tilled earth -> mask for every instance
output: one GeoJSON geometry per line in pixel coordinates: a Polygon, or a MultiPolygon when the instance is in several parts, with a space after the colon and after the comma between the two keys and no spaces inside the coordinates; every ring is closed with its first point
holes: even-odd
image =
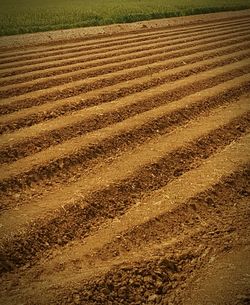
{"type": "MultiPolygon", "coordinates": [[[[14,47],[0,53],[0,165],[0,190],[1,194],[0,211],[0,303],[5,305],[90,304],[172,304],[201,305],[206,303],[206,294],[198,301],[191,297],[195,283],[205,277],[203,270],[225,255],[249,251],[249,231],[250,117],[250,15],[245,15],[187,25],[147,29],[84,40],[70,40],[60,44],[30,46],[19,49],[14,47]]],[[[224,304],[249,304],[250,291],[242,286],[242,291],[224,304]]],[[[213,304],[223,304],[216,299],[213,304]]]]}

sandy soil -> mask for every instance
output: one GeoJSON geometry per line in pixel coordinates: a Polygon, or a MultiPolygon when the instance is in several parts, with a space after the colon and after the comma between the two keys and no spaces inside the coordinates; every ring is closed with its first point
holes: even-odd
{"type": "Polygon", "coordinates": [[[186,304],[198,305],[213,304],[217,305],[228,304],[250,304],[250,250],[249,246],[242,247],[238,249],[216,257],[211,257],[209,263],[194,283],[190,291],[191,296],[186,300],[186,304]]]}
{"type": "Polygon", "coordinates": [[[166,305],[249,304],[249,235],[250,111],[249,99],[250,95],[250,11],[245,11],[148,22],[152,29],[140,28],[143,24],[105,27],[111,33],[90,38],[99,33],[101,28],[66,31],[62,39],[61,31],[56,32],[52,44],[47,44],[47,33],[40,34],[37,44],[20,48],[18,43],[29,44],[38,34],[0,39],[4,45],[10,47],[16,38],[15,46],[0,52],[0,245],[0,303],[6,305],[93,304],[159,304],[166,305]]]}
{"type": "Polygon", "coordinates": [[[0,37],[0,49],[11,48],[21,48],[25,46],[32,46],[42,44],[62,43],[71,40],[86,40],[95,38],[99,39],[100,36],[108,36],[117,34],[126,36],[126,32],[141,31],[148,32],[157,28],[168,28],[187,25],[200,24],[207,22],[219,21],[223,19],[229,19],[249,16],[250,10],[245,10],[241,11],[223,12],[216,13],[195,15],[193,16],[176,17],[163,19],[158,19],[147,21],[137,22],[125,24],[118,24],[103,26],[82,28],[61,30],[44,32],[27,34],[20,35],[4,36],[0,37]]]}

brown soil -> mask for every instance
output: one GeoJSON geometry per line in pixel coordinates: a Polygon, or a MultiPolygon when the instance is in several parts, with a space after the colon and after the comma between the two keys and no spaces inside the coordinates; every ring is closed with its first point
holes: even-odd
{"type": "Polygon", "coordinates": [[[89,304],[159,304],[166,305],[249,304],[249,262],[249,224],[250,108],[249,103],[250,51],[249,10],[247,11],[197,16],[81,30],[61,31],[54,33],[24,35],[18,36],[14,47],[12,37],[0,38],[0,112],[0,167],[0,303],[8,305],[89,304]],[[49,44],[48,35],[54,40],[49,44]],[[36,39],[36,45],[29,45],[36,39]]]}
{"type": "Polygon", "coordinates": [[[62,30],[41,33],[18,35],[1,37],[0,44],[0,49],[14,51],[23,47],[26,52],[30,52],[29,48],[38,53],[44,50],[40,49],[37,51],[33,49],[34,45],[38,45],[40,44],[50,46],[54,44],[57,46],[63,43],[68,44],[72,41],[76,41],[89,40],[91,45],[93,39],[94,40],[99,42],[99,37],[110,39],[110,35],[114,35],[116,40],[121,37],[127,39],[127,33],[139,33],[137,32],[147,33],[159,28],[176,28],[190,25],[203,24],[205,23],[212,24],[217,21],[225,20],[226,21],[234,19],[240,20],[244,18],[248,18],[250,10],[245,10],[243,11],[239,11],[219,13],[205,14],[194,16],[189,16],[163,19],[159,19],[148,21],[138,22],[127,24],[119,24],[104,26],[62,30]],[[28,47],[24,48],[26,46],[30,46],[28,47]]]}

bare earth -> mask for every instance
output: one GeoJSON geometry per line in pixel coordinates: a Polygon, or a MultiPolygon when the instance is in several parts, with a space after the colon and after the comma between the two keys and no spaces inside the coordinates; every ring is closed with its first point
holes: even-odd
{"type": "Polygon", "coordinates": [[[0,305],[96,304],[229,305],[250,305],[250,208],[249,204],[250,144],[250,10],[239,12],[220,13],[104,27],[61,31],[0,38],[0,193],[0,305]]]}
{"type": "Polygon", "coordinates": [[[79,28],[35,33],[0,37],[0,49],[4,49],[14,47],[32,46],[40,44],[49,44],[66,42],[70,40],[78,40],[80,41],[95,37],[99,39],[100,37],[118,34],[119,35],[134,31],[147,32],[161,27],[168,28],[188,25],[201,24],[205,22],[210,22],[235,18],[248,17],[250,13],[249,8],[248,10],[227,12],[223,12],[190,16],[160,19],[123,24],[116,24],[103,26],[79,28]]]}

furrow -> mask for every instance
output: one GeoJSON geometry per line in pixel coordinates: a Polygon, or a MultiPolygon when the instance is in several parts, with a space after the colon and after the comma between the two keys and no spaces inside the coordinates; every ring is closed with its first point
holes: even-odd
{"type": "MultiPolygon", "coordinates": [[[[171,28],[148,28],[145,30],[138,30],[128,34],[124,33],[114,34],[112,38],[110,38],[110,34],[100,36],[93,38],[88,38],[84,41],[84,45],[88,48],[92,46],[98,49],[101,45],[109,43],[109,45],[113,45],[115,42],[119,42],[131,40],[143,37],[148,37],[153,36],[157,34],[164,33],[168,34],[175,33],[184,33],[188,31],[208,27],[227,24],[229,26],[234,25],[234,23],[246,22],[249,21],[248,16],[243,16],[239,18],[226,19],[218,21],[218,20],[211,22],[205,22],[202,24],[197,25],[191,24],[179,27],[171,28]]],[[[70,42],[69,41],[57,43],[52,48],[50,43],[42,46],[36,46],[33,50],[31,46],[23,48],[25,49],[21,51],[15,49],[15,51],[12,50],[8,51],[4,50],[4,52],[0,54],[0,58],[4,58],[8,57],[10,58],[21,55],[25,56],[35,54],[40,54],[50,52],[68,50],[68,49],[82,47],[83,43],[82,39],[81,39],[70,42]]]]}
{"type": "MultiPolygon", "coordinates": [[[[8,69],[6,71],[8,75],[16,75],[20,74],[24,75],[30,72],[33,74],[36,73],[40,74],[40,73],[57,69],[61,70],[66,65],[68,68],[75,64],[78,69],[80,65],[83,68],[92,68],[97,66],[100,61],[104,64],[114,63],[112,56],[107,56],[102,53],[101,58],[91,58],[94,60],[86,62],[86,58],[81,56],[78,58],[75,57],[71,60],[64,60],[60,62],[58,61],[52,63],[48,65],[48,64],[40,66],[34,66],[33,64],[31,68],[28,67],[19,69],[19,68],[8,69]]],[[[225,34],[228,33],[228,36],[233,35],[233,37],[239,37],[245,33],[243,32],[249,33],[248,29],[241,29],[242,33],[238,33],[238,36],[230,31],[224,32],[225,34]]],[[[180,50],[186,46],[184,45],[189,45],[184,43],[183,45],[178,45],[174,48],[173,46],[169,48],[170,51],[173,50],[173,51],[179,48],[180,50]]],[[[156,54],[157,50],[151,50],[152,55],[156,54]]],[[[129,53],[127,54],[132,58],[137,56],[129,53]]],[[[216,38],[214,34],[215,42],[223,41],[216,38]]],[[[190,46],[196,46],[191,40],[190,46]]],[[[143,57],[143,50],[139,56],[143,57]]],[[[207,37],[214,37],[211,35],[207,35],[207,37]]],[[[124,56],[120,55],[120,57],[126,57],[124,54],[124,56]]],[[[156,45],[153,47],[157,47],[157,43],[156,45]]],[[[234,31],[237,33],[237,30],[234,31]]]]}
{"type": "MultiPolygon", "coordinates": [[[[249,66],[246,66],[245,61],[235,62],[235,56],[233,56],[233,63],[223,62],[219,61],[220,65],[199,65],[199,68],[193,69],[189,72],[181,73],[180,77],[176,74],[171,74],[167,79],[168,82],[173,82],[172,84],[166,83],[166,79],[160,78],[164,83],[160,87],[158,82],[156,87],[127,97],[108,104],[107,107],[111,106],[112,110],[113,104],[120,104],[120,106],[130,106],[136,103],[145,105],[142,111],[148,110],[166,103],[167,100],[172,99],[174,95],[181,97],[218,84],[221,82],[229,80],[235,77],[241,76],[249,72],[249,66]],[[150,100],[155,97],[154,103],[150,100]],[[181,81],[176,82],[177,78],[181,81]],[[196,80],[199,76],[199,81],[196,80]],[[213,69],[214,66],[218,68],[213,69]],[[144,102],[148,99],[147,103],[144,102]]],[[[1,162],[10,162],[39,151],[53,145],[60,143],[77,135],[82,135],[90,131],[103,127],[102,123],[98,127],[98,121],[94,117],[91,124],[91,116],[86,125],[84,123],[84,114],[86,120],[93,109],[89,109],[76,112],[76,116],[70,115],[62,121],[61,117],[57,119],[42,123],[8,134],[2,135],[0,144],[1,150],[0,156],[1,162]]],[[[102,121],[103,110],[99,113],[99,117],[104,124],[107,120],[102,121]]],[[[111,110],[107,108],[108,113],[111,110]]],[[[116,116],[119,122],[119,116],[116,116]]]]}
{"type": "MultiPolygon", "coordinates": [[[[230,167],[228,172],[223,171],[219,166],[218,174],[209,179],[201,170],[207,169],[206,163],[196,170],[192,170],[160,190],[160,194],[156,192],[156,198],[152,197],[134,206],[123,216],[115,219],[111,223],[103,225],[91,236],[85,238],[84,243],[80,242],[63,249],[50,260],[46,260],[46,264],[40,267],[46,269],[46,274],[40,277],[41,281],[49,283],[55,282],[58,276],[64,277],[64,286],[71,281],[75,284],[81,279],[88,278],[94,265],[96,270],[105,264],[111,268],[115,266],[118,261],[122,261],[122,269],[119,265],[119,271],[124,268],[124,263],[139,260],[158,253],[160,248],[165,253],[176,253],[179,243],[186,239],[190,244],[190,238],[194,238],[203,231],[202,239],[205,244],[211,239],[212,233],[218,237],[224,233],[228,233],[225,242],[231,242],[231,233],[235,233],[237,220],[242,219],[246,224],[246,215],[241,217],[243,202],[246,202],[248,187],[247,175],[249,175],[249,165],[240,160],[239,167],[230,167]],[[190,181],[195,183],[197,177],[202,177],[203,185],[196,185],[189,194],[184,190],[189,189],[190,181]],[[229,224],[225,222],[231,213],[235,213],[237,209],[237,219],[229,224]],[[77,265],[79,269],[73,276],[71,270],[72,265],[77,265]],[[56,275],[53,268],[64,265],[56,275]],[[153,214],[149,216],[149,210],[152,211],[152,206],[155,207],[153,214]],[[180,192],[177,198],[174,185],[180,192]],[[143,252],[147,255],[137,255],[143,252]],[[184,182],[182,187],[180,182],[184,182]],[[234,208],[237,203],[238,207],[234,208]]],[[[173,271],[177,268],[173,260],[161,260],[159,262],[173,271]]],[[[80,285],[80,291],[90,289],[86,283],[80,285]]],[[[210,160],[217,164],[220,154],[218,154],[210,160]]],[[[98,284],[100,279],[97,277],[98,284]]]]}
{"type": "MultiPolygon", "coordinates": [[[[135,304],[148,304],[151,296],[160,304],[170,304],[173,300],[177,304],[191,304],[183,301],[183,294],[180,290],[185,289],[188,284],[197,277],[197,273],[204,272],[203,268],[207,266],[213,268],[214,263],[211,264],[211,257],[225,257],[230,249],[238,249],[229,251],[232,258],[240,252],[239,258],[244,260],[246,269],[249,264],[249,247],[240,244],[244,239],[241,234],[249,234],[247,218],[248,208],[246,198],[232,194],[231,198],[238,207],[238,212],[230,205],[232,211],[221,207],[211,211],[210,217],[204,221],[202,217],[209,216],[202,212],[189,210],[190,214],[188,221],[193,221],[193,228],[187,228],[186,223],[182,223],[182,233],[172,236],[167,240],[160,237],[158,232],[154,232],[157,242],[144,247],[138,248],[128,251],[122,257],[103,258],[94,263],[95,267],[90,268],[91,260],[87,256],[84,262],[75,260],[70,263],[78,270],[74,274],[68,270],[64,271],[62,265],[59,273],[64,279],[65,287],[72,287],[66,291],[62,284],[57,285],[58,292],[53,299],[55,304],[75,304],[76,299],[84,303],[99,305],[105,303],[118,304],[122,298],[124,305],[135,304]],[[215,232],[214,236],[210,235],[215,232]]],[[[227,266],[242,266],[242,262],[235,263],[231,259],[227,261],[227,266]]],[[[56,283],[56,276],[47,276],[47,281],[56,283]]],[[[199,298],[196,304],[201,304],[199,298]]],[[[217,264],[217,268],[221,269],[221,266],[217,264]]],[[[46,277],[43,281],[46,286],[46,277]]],[[[47,299],[41,302],[46,304],[47,299]]],[[[34,294],[32,299],[36,299],[34,294]]],[[[242,296],[242,300],[247,297],[242,296]]],[[[247,303],[243,301],[241,304],[247,303]]]]}
{"type": "Polygon", "coordinates": [[[194,298],[190,298],[191,293],[198,288],[199,284],[212,273],[214,281],[221,277],[214,273],[214,268],[233,277],[239,288],[232,289],[227,304],[244,300],[239,293],[248,291],[247,281],[240,285],[248,265],[250,228],[249,224],[250,164],[250,51],[249,10],[244,12],[193,16],[119,26],[41,34],[32,46],[28,46],[37,35],[31,34],[22,44],[21,37],[3,38],[0,54],[0,289],[0,303],[11,305],[86,304],[183,304],[197,299],[207,291],[202,289],[194,298]],[[235,272],[225,266],[224,254],[238,262],[242,272],[235,272]]]}
{"type": "MultiPolygon", "coordinates": [[[[97,105],[99,103],[109,102],[115,99],[131,94],[138,89],[136,82],[141,86],[144,80],[142,77],[138,79],[119,84],[121,85],[109,86],[104,89],[100,89],[94,90],[86,94],[60,100],[28,108],[0,117],[0,132],[1,134],[25,127],[31,126],[40,122],[58,117],[74,111],[80,110],[90,104],[91,100],[93,105],[97,105]]],[[[177,61],[165,62],[164,67],[167,69],[172,69],[181,65],[187,65],[200,60],[206,60],[215,56],[225,55],[234,51],[239,50],[239,45],[228,48],[223,48],[219,50],[217,49],[213,51],[203,51],[201,54],[197,53],[189,55],[180,56],[177,61]]],[[[151,71],[157,72],[157,66],[151,69],[151,71]]],[[[158,69],[162,69],[161,65],[158,69]]]]}
{"type": "MultiPolygon", "coordinates": [[[[81,80],[51,88],[43,89],[7,99],[2,99],[0,102],[0,113],[5,114],[13,112],[16,108],[20,109],[44,103],[49,100],[50,102],[64,98],[77,95],[100,88],[104,88],[108,86],[118,84],[123,81],[127,81],[135,79],[140,77],[146,74],[147,76],[150,72],[150,69],[146,66],[141,67],[137,67],[123,70],[101,76],[94,77],[87,80],[81,80]]],[[[154,76],[158,76],[158,81],[162,82],[164,78],[165,74],[170,74],[176,72],[182,71],[192,67],[195,68],[199,64],[195,63],[188,66],[181,67],[168,71],[164,71],[156,74],[152,73],[147,81],[152,83],[157,78],[154,76]]],[[[238,58],[248,57],[248,50],[244,51],[240,51],[238,58]]],[[[215,61],[210,59],[208,60],[204,60],[203,62],[204,66],[206,63],[211,64],[215,61]]],[[[227,58],[232,55],[227,55],[219,58],[227,58]]],[[[149,68],[151,68],[158,63],[154,64],[149,68]]],[[[236,53],[233,54],[237,57],[236,53]]]]}
{"type": "MultiPolygon", "coordinates": [[[[237,201],[244,199],[248,196],[249,186],[250,163],[243,159],[238,162],[242,165],[238,168],[234,167],[230,167],[227,172],[220,167],[222,165],[216,167],[218,172],[214,171],[210,164],[206,162],[196,169],[185,173],[162,188],[153,192],[138,202],[128,210],[125,214],[119,217],[119,223],[116,218],[108,224],[101,225],[96,232],[85,239],[84,247],[81,243],[76,243],[69,249],[66,248],[61,255],[61,260],[68,263],[73,259],[82,260],[87,256],[87,249],[93,253],[92,260],[102,260],[103,256],[106,260],[123,255],[127,252],[142,248],[146,246],[166,241],[170,241],[186,231],[201,225],[201,219],[206,222],[205,226],[208,227],[211,220],[215,217],[218,222],[218,212],[234,207],[237,201]],[[212,171],[211,175],[206,174],[209,167],[212,171]],[[195,182],[199,179],[202,183],[195,182]],[[185,191],[189,189],[188,193],[185,191]]],[[[56,257],[47,263],[46,270],[52,272],[51,268],[59,258],[56,257]]],[[[216,155],[209,158],[216,159],[216,155]]],[[[222,232],[215,232],[216,235],[222,232]]]]}
{"type": "MultiPolygon", "coordinates": [[[[50,61],[52,65],[57,62],[60,63],[67,59],[82,57],[83,54],[88,57],[92,58],[91,54],[94,54],[94,59],[99,59],[98,54],[99,54],[101,57],[103,53],[110,52],[111,50],[111,55],[113,50],[113,49],[117,50],[121,49],[123,50],[127,47],[134,46],[138,47],[138,44],[142,46],[145,44],[145,40],[142,39],[139,43],[137,41],[134,43],[128,43],[125,45],[119,45],[115,48],[114,49],[113,43],[110,48],[98,49],[98,52],[95,50],[92,52],[88,52],[85,54],[80,50],[72,54],[68,54],[63,56],[52,56],[48,58],[46,58],[46,63],[50,63],[50,61]]],[[[27,66],[32,65],[32,69],[35,67],[43,67],[44,63],[44,60],[39,60],[35,61],[24,61],[18,64],[13,63],[11,64],[4,64],[0,66],[0,70],[7,70],[16,71],[24,66],[27,66]]],[[[165,34],[161,34],[159,38],[157,37],[150,37],[152,38],[148,41],[150,42],[156,41],[156,44],[159,40],[161,42],[164,37],[166,41],[166,39],[165,34]]],[[[241,24],[237,27],[236,25],[236,28],[242,28],[241,24]]],[[[207,29],[203,29],[205,30],[201,31],[206,33],[207,29]]],[[[243,25],[243,29],[248,27],[243,25]]],[[[189,37],[190,34],[187,34],[186,37],[189,37]]],[[[183,36],[181,33],[180,37],[182,38],[183,36]]],[[[176,37],[176,35],[175,34],[174,37],[174,41],[176,37]]],[[[103,55],[106,57],[106,54],[103,55]]],[[[223,31],[224,27],[222,27],[223,31]]]]}
{"type": "MultiPolygon", "coordinates": [[[[54,302],[59,299],[61,305],[66,293],[64,287],[68,287],[71,281],[75,293],[81,294],[82,301],[89,301],[88,296],[91,294],[85,292],[97,287],[101,289],[107,286],[107,274],[117,274],[131,269],[124,268],[127,262],[133,263],[133,271],[135,267],[135,262],[147,258],[147,268],[144,272],[148,272],[148,258],[157,253],[158,265],[171,270],[169,280],[173,281],[172,274],[174,270],[183,269],[177,262],[176,256],[179,251],[178,244],[182,244],[181,262],[183,259],[184,239],[190,247],[190,240],[195,239],[200,244],[193,248],[199,248],[204,261],[204,253],[209,252],[201,248],[200,239],[196,236],[203,230],[202,241],[207,246],[213,239],[210,234],[214,233],[218,237],[227,232],[223,245],[231,242],[231,233],[235,236],[235,226],[237,221],[244,225],[247,217],[241,217],[242,209],[246,200],[247,188],[247,175],[249,175],[249,167],[237,162],[238,167],[226,167],[230,172],[222,172],[221,163],[217,163],[219,158],[219,153],[211,160],[213,165],[217,165],[217,176],[209,180],[204,173],[205,168],[207,171],[206,162],[197,170],[192,170],[174,182],[173,185],[182,190],[182,195],[172,201],[166,199],[168,193],[172,194],[174,190],[170,183],[167,189],[162,189],[162,200],[166,203],[163,214],[157,217],[152,216],[149,220],[145,218],[141,224],[142,216],[138,214],[135,220],[136,227],[124,235],[120,235],[131,227],[132,222],[128,223],[126,219],[127,213],[123,217],[125,222],[123,227],[119,219],[108,225],[102,227],[93,235],[86,238],[84,243],[76,243],[70,247],[60,251],[60,255],[55,251],[52,259],[46,260],[42,264],[38,263],[35,268],[30,268],[24,273],[20,275],[19,289],[22,289],[23,293],[29,293],[22,285],[29,276],[39,278],[39,284],[31,280],[29,288],[32,284],[32,295],[30,299],[37,300],[38,291],[49,289],[47,283],[56,285],[59,277],[64,279],[62,284],[64,297],[55,294],[54,302]],[[202,177],[203,185],[194,188],[190,194],[184,191],[179,182],[190,182],[191,178],[196,178],[197,176],[202,177]],[[168,259],[159,257],[159,250],[161,246],[161,253],[164,247],[164,257],[169,255],[168,259]],[[232,219],[232,211],[237,215],[236,219],[228,224],[228,217],[232,219]],[[94,272],[95,276],[93,281],[83,283],[82,280],[91,278],[94,272]],[[104,283],[100,282],[100,277],[106,274],[104,283]],[[72,273],[72,266],[78,266],[77,271],[72,273]],[[95,255],[99,248],[102,248],[101,255],[95,255]],[[225,198],[225,194],[230,198],[230,203],[225,198]],[[116,256],[124,252],[120,258],[116,256]],[[136,248],[136,254],[133,247],[131,252],[131,246],[136,248]],[[150,242],[151,248],[147,247],[150,242]],[[89,253],[93,254],[90,259],[89,253]],[[113,242],[106,245],[109,241],[113,242]],[[102,268],[105,264],[106,268],[102,268]]],[[[123,279],[119,276],[113,278],[112,283],[116,283],[119,288],[123,279]]],[[[155,292],[162,294],[163,286],[156,285],[155,292]]],[[[71,292],[67,291],[66,304],[71,300],[71,292]]],[[[153,197],[150,203],[150,209],[157,204],[153,197]]],[[[49,300],[44,297],[42,303],[49,304],[49,300]]],[[[142,286],[148,287],[148,276],[146,281],[142,286]]],[[[137,205],[137,212],[144,205],[137,205]]],[[[211,256],[210,252],[207,256],[208,260],[211,256]]],[[[57,285],[57,293],[61,290],[57,285]]],[[[192,262],[195,255],[191,255],[192,262]]],[[[109,299],[109,294],[104,297],[109,299]]],[[[211,170],[211,161],[209,167],[211,170]]],[[[152,270],[149,275],[152,276],[152,270]]],[[[197,264],[195,260],[195,268],[197,264]]],[[[131,273],[129,279],[131,280],[131,273]]]]}
{"type": "MultiPolygon", "coordinates": [[[[140,42],[144,42],[144,43],[153,39],[158,40],[164,38],[167,34],[168,38],[184,35],[184,38],[186,34],[190,33],[191,35],[197,31],[204,32],[209,29],[209,26],[202,26],[193,28],[184,30],[185,29],[170,32],[165,30],[158,31],[151,33],[145,34],[137,38],[127,39],[123,39],[123,41],[116,40],[111,42],[112,43],[107,43],[102,46],[102,39],[95,47],[89,47],[85,45],[81,44],[77,46],[72,48],[68,48],[65,52],[52,52],[44,54],[39,53],[38,57],[27,59],[21,57],[19,63],[18,58],[11,57],[6,60],[0,61],[0,67],[7,67],[9,68],[17,64],[24,65],[34,64],[44,62],[45,59],[48,62],[57,59],[69,58],[75,55],[82,53],[91,54],[96,54],[101,52],[99,51],[105,52],[108,50],[113,50],[132,45],[140,44],[140,42]]],[[[247,25],[250,21],[244,20],[245,21],[240,21],[229,23],[216,24],[213,26],[215,30],[218,28],[225,28],[229,26],[237,27],[243,25],[247,25]]]]}
{"type": "MultiPolygon", "coordinates": [[[[249,92],[250,86],[247,82],[249,75],[243,77],[239,77],[202,91],[197,92],[180,99],[180,94],[173,95],[168,104],[128,119],[125,118],[133,115],[134,110],[138,113],[147,110],[147,100],[145,100],[143,105],[139,105],[140,109],[138,110],[138,104],[135,109],[131,106],[125,108],[125,114],[122,113],[118,115],[120,121],[122,114],[125,121],[90,134],[67,141],[61,145],[54,146],[50,149],[35,154],[8,165],[1,166],[0,185],[2,201],[1,209],[5,209],[17,204],[15,198],[18,200],[18,206],[26,194],[22,191],[22,198],[16,197],[16,193],[32,184],[35,190],[35,182],[41,188],[44,180],[47,184],[50,179],[51,186],[60,183],[65,183],[73,177],[78,177],[83,171],[92,166],[101,158],[104,160],[114,156],[148,140],[153,137],[169,132],[174,126],[181,125],[214,107],[228,103],[233,101],[246,92],[249,92]]],[[[112,113],[108,113],[108,115],[103,117],[104,123],[111,124],[116,121],[112,113]]],[[[151,108],[153,100],[149,100],[151,108]]],[[[88,120],[85,125],[89,126],[88,120]]],[[[180,91],[177,87],[176,92],[180,91]]]]}
{"type": "MultiPolygon", "coordinates": [[[[78,104],[76,98],[68,100],[60,100],[56,103],[50,104],[44,104],[40,106],[31,107],[11,114],[0,117],[0,134],[13,131],[21,128],[31,126],[50,119],[56,118],[62,115],[68,114],[86,107],[86,100],[89,100],[93,95],[92,102],[95,100],[95,105],[99,99],[103,103],[112,101],[112,96],[116,99],[118,98],[117,93],[118,87],[112,94],[112,85],[109,92],[111,93],[105,95],[102,90],[99,94],[99,89],[91,91],[90,94],[78,97],[78,104]]],[[[227,54],[234,51],[239,50],[239,46],[235,47],[231,47],[231,48],[213,51],[202,52],[202,55],[194,54],[196,55],[188,55],[181,57],[179,57],[177,62],[172,61],[169,64],[165,63],[165,68],[168,69],[173,69],[173,68],[183,64],[183,60],[185,60],[186,65],[195,62],[200,59],[205,60],[211,58],[215,55],[218,56],[227,54]]],[[[120,96],[126,95],[126,91],[121,95],[121,86],[120,89],[120,96]]],[[[128,94],[130,94],[134,91],[129,91],[128,94]]],[[[126,81],[126,87],[128,84],[126,81]]],[[[102,109],[99,106],[98,109],[102,109]]],[[[107,87],[104,89],[107,90],[107,87]]]]}
{"type": "MultiPolygon", "coordinates": [[[[130,152],[125,153],[111,164],[104,166],[100,165],[92,169],[91,173],[87,177],[85,176],[75,183],[69,185],[59,192],[49,194],[47,199],[43,198],[42,201],[32,204],[32,210],[30,205],[21,207],[19,211],[10,211],[6,214],[19,213],[31,217],[35,215],[38,211],[44,213],[51,211],[60,207],[65,204],[73,198],[76,200],[82,198],[82,193],[91,192],[91,189],[102,188],[116,181],[124,180],[125,178],[130,176],[144,164],[160,160],[161,156],[168,152],[172,151],[176,148],[182,146],[193,138],[197,138],[206,132],[212,131],[216,127],[222,126],[229,123],[241,115],[246,114],[249,109],[249,105],[247,97],[226,107],[222,107],[211,111],[209,116],[199,118],[188,123],[185,127],[179,128],[171,133],[159,137],[136,148],[130,152]],[[96,173],[98,173],[98,177],[103,177],[100,179],[96,179],[96,173]],[[49,206],[46,202],[50,202],[49,206]],[[87,183],[84,182],[86,179],[87,183]]],[[[1,227],[1,231],[7,233],[11,232],[11,228],[7,224],[9,220],[11,223],[11,217],[4,216],[0,218],[0,223],[5,224],[1,227]]],[[[245,128],[236,128],[234,123],[233,133],[239,135],[245,132],[245,128]]],[[[16,217],[16,224],[20,221],[25,223],[27,219],[16,217]]],[[[201,155],[205,155],[204,151],[201,155]]]]}
{"type": "MultiPolygon", "coordinates": [[[[166,33],[179,33],[180,29],[175,29],[172,31],[165,28],[158,29],[148,29],[145,31],[140,30],[128,35],[122,33],[122,36],[118,35],[113,35],[113,38],[107,40],[105,37],[98,38],[98,41],[92,38],[87,38],[84,45],[82,41],[71,42],[63,43],[65,44],[60,43],[60,45],[56,44],[52,47],[46,45],[46,49],[44,46],[40,49],[40,46],[34,47],[36,48],[32,51],[29,46],[26,50],[19,52],[11,50],[10,52],[5,52],[4,54],[0,54],[0,58],[10,58],[18,56],[37,55],[38,53],[42,54],[43,53],[47,54],[47,52],[49,56],[55,52],[59,51],[65,51],[66,53],[72,49],[77,49],[87,44],[87,49],[94,45],[94,49],[96,49],[96,43],[100,48],[100,44],[104,43],[104,46],[112,46],[116,42],[122,40],[126,40],[132,42],[134,39],[141,38],[145,37],[145,38],[154,36],[154,35],[166,33]]],[[[182,33],[194,29],[198,29],[203,28],[208,26],[200,25],[198,26],[189,26],[188,29],[181,29],[182,33]]],[[[223,21],[215,24],[221,25],[219,24],[228,24],[228,22],[223,21]]],[[[240,21],[235,20],[236,24],[240,21]]]]}
{"type": "MultiPolygon", "coordinates": [[[[148,45],[143,44],[140,48],[137,44],[137,46],[132,48],[127,48],[118,52],[109,53],[109,55],[101,53],[102,54],[101,58],[97,56],[98,58],[92,56],[92,57],[81,56],[76,59],[60,62],[56,61],[55,64],[56,67],[46,68],[42,70],[38,70],[29,72],[21,71],[21,75],[18,74],[19,72],[17,71],[17,75],[2,78],[1,85],[2,86],[8,85],[12,83],[19,83],[31,80],[33,79],[47,77],[55,75],[59,75],[64,73],[77,71],[81,69],[86,68],[96,67],[101,65],[114,63],[118,61],[116,60],[122,59],[126,60],[136,58],[143,58],[146,48],[149,55],[157,54],[157,50],[161,47],[172,46],[165,51],[168,51],[182,49],[186,46],[195,46],[194,40],[197,44],[200,39],[205,39],[206,38],[213,37],[215,42],[220,40],[215,38],[221,35],[228,33],[235,37],[235,35],[232,35],[238,31],[234,29],[234,31],[224,31],[219,35],[217,30],[216,35],[213,29],[213,35],[209,35],[206,30],[206,35],[197,34],[192,36],[192,38],[187,38],[175,39],[170,42],[168,38],[162,39],[161,38],[160,43],[155,42],[148,45]],[[189,45],[188,42],[193,42],[189,45]],[[195,38],[197,35],[198,39],[195,38]]],[[[241,37],[244,32],[244,28],[241,33],[241,31],[239,31],[241,37]]],[[[224,40],[225,36],[220,39],[224,40]]],[[[9,69],[7,73],[11,73],[9,69]]],[[[203,40],[199,43],[204,43],[203,40]]]]}
{"type": "Polygon", "coordinates": [[[0,98],[15,96],[43,89],[49,88],[67,83],[80,80],[112,73],[126,69],[143,66],[146,64],[161,62],[166,59],[179,57],[183,54],[189,55],[202,50],[220,48],[229,45],[238,44],[241,49],[245,43],[245,48],[248,49],[249,45],[245,42],[249,41],[249,34],[244,36],[241,30],[241,38],[238,38],[239,34],[231,36],[224,36],[223,43],[221,43],[222,37],[217,39],[213,38],[200,41],[203,45],[198,48],[196,43],[187,44],[181,45],[181,51],[174,47],[168,48],[166,49],[161,47],[156,49],[154,52],[145,51],[139,52],[141,54],[135,56],[131,55],[132,59],[126,55],[118,58],[114,58],[114,63],[105,65],[101,61],[100,66],[78,71],[75,71],[38,79],[17,84],[6,85],[0,88],[0,98]],[[184,46],[189,48],[183,50],[184,46]],[[120,60],[122,60],[122,67],[120,60]],[[242,43],[242,46],[239,44],[242,43]],[[233,38],[237,37],[237,39],[233,38]]]}
{"type": "MultiPolygon", "coordinates": [[[[234,127],[241,124],[241,117],[250,109],[247,102],[241,101],[229,106],[212,111],[209,116],[198,119],[177,130],[166,137],[160,137],[155,141],[150,142],[133,152],[109,165],[108,168],[103,167],[102,172],[98,172],[98,180],[96,174],[88,176],[88,182],[80,181],[70,186],[68,190],[63,189],[61,194],[57,193],[52,195],[59,205],[51,198],[34,204],[6,213],[1,219],[1,232],[8,240],[8,244],[2,244],[3,256],[8,258],[3,262],[2,271],[8,271],[36,259],[43,252],[57,244],[63,245],[74,239],[86,237],[93,227],[106,219],[111,218],[124,214],[145,192],[153,191],[162,187],[191,169],[196,168],[206,159],[233,142],[228,148],[234,147],[234,155],[237,150],[235,158],[242,161],[249,158],[249,135],[244,137],[238,146],[235,142],[244,132],[234,127]],[[31,224],[28,228],[28,237],[25,233],[11,237],[11,233],[19,231],[26,224],[31,224]],[[49,216],[48,212],[60,207],[68,202],[73,202],[60,210],[49,216]],[[76,186],[77,192],[71,193],[76,186]],[[35,217],[39,217],[39,221],[35,222],[35,217]],[[71,194],[67,192],[70,188],[71,194]],[[39,211],[39,215],[35,214],[39,211]]],[[[232,166],[233,162],[229,159],[228,163],[232,166]]]]}
{"type": "MultiPolygon", "coordinates": [[[[176,29],[169,29],[165,28],[155,29],[148,29],[145,31],[141,30],[131,34],[127,35],[123,33],[122,35],[113,35],[112,39],[99,38],[98,40],[88,39],[83,44],[82,40],[76,43],[66,43],[58,45],[52,48],[48,46],[45,48],[40,49],[37,46],[35,51],[31,51],[29,46],[28,50],[20,52],[10,52],[6,51],[0,55],[0,59],[7,60],[12,58],[15,60],[19,58],[24,58],[28,56],[40,56],[46,57],[55,54],[57,51],[59,55],[60,54],[66,53],[76,49],[76,50],[84,46],[86,50],[89,50],[105,46],[113,46],[115,41],[120,43],[123,40],[129,41],[133,43],[138,38],[146,38],[159,35],[165,33],[166,35],[173,34],[185,34],[187,32],[198,30],[210,27],[212,24],[206,24],[204,25],[188,26],[176,29]]],[[[240,20],[236,20],[224,21],[212,23],[215,28],[221,26],[225,25],[232,26],[239,24],[248,22],[248,18],[244,18],[240,20]]]]}

